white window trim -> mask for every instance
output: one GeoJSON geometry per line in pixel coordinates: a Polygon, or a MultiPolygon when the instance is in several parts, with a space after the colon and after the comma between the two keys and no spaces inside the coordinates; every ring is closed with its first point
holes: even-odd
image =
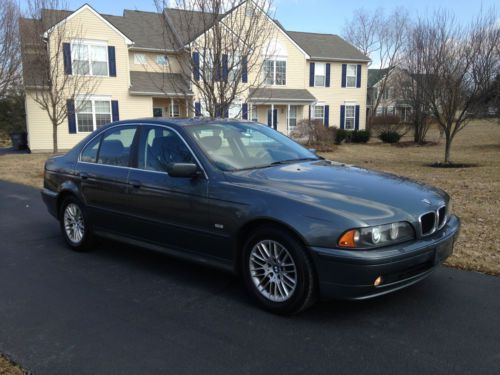
{"type": "Polygon", "coordinates": [[[326,104],[324,103],[316,103],[316,104],[312,106],[311,112],[311,117],[313,120],[317,120],[319,119],[324,123],[325,108],[326,104]],[[321,117],[316,117],[315,110],[316,107],[323,107],[323,116],[321,117]]]}
{"type": "Polygon", "coordinates": [[[268,56],[264,58],[264,61],[268,60],[269,61],[273,61],[273,83],[271,84],[264,81],[264,85],[267,86],[276,86],[280,87],[287,86],[288,78],[288,68],[287,57],[283,56],[268,56]],[[276,61],[284,61],[285,63],[285,84],[276,84],[276,61]]]}
{"type": "Polygon", "coordinates": [[[169,65],[169,60],[168,56],[163,54],[160,54],[156,56],[156,64],[161,66],[164,67],[168,67],[169,65]],[[165,64],[161,64],[159,61],[160,57],[161,58],[163,57],[165,60],[165,64]]]}
{"type": "Polygon", "coordinates": [[[346,70],[346,88],[357,88],[357,73],[358,75],[357,69],[358,71],[357,65],[359,64],[345,64],[347,65],[346,70]],[[351,74],[351,76],[348,74],[349,68],[349,66],[353,66],[355,67],[354,82],[354,86],[349,86],[348,83],[348,77],[354,77],[351,74]]]}
{"type": "Polygon", "coordinates": [[[145,65],[147,61],[146,55],[143,53],[134,53],[133,58],[134,64],[137,65],[145,65]],[[144,62],[138,62],[138,57],[141,56],[142,56],[144,60],[144,62]]]}
{"type": "Polygon", "coordinates": [[[358,104],[351,103],[347,103],[345,104],[344,123],[344,129],[347,130],[355,130],[356,128],[356,105],[358,104]],[[351,129],[347,129],[346,124],[348,118],[352,118],[353,120],[353,128],[351,129]],[[353,107],[353,116],[347,116],[347,107],[353,107]]]}
{"type": "Polygon", "coordinates": [[[314,72],[314,87],[326,87],[326,63],[318,62],[315,63],[314,72]],[[317,68],[319,65],[323,65],[324,69],[324,74],[322,75],[317,74],[317,68]],[[324,78],[323,83],[323,85],[317,85],[316,82],[316,77],[322,77],[324,78]]]}
{"type": "Polygon", "coordinates": [[[91,132],[97,130],[96,123],[95,101],[108,101],[110,110],[110,117],[111,123],[113,120],[113,112],[111,104],[111,96],[80,96],[75,99],[75,107],[77,101],[91,101],[92,105],[92,112],[93,130],[91,131],[86,131],[80,132],[78,128],[78,111],[76,107],[75,110],[75,117],[76,133],[87,134],[91,132]]]}
{"type": "Polygon", "coordinates": [[[104,41],[99,40],[85,39],[76,39],[71,41],[70,46],[71,44],[71,61],[72,75],[81,75],[79,74],[75,74],[73,66],[73,53],[75,44],[76,45],[97,46],[106,47],[106,67],[107,75],[94,75],[92,71],[92,62],[91,57],[90,50],[87,51],[88,54],[89,72],[86,76],[100,77],[110,77],[109,66],[109,56],[108,43],[104,41]]]}

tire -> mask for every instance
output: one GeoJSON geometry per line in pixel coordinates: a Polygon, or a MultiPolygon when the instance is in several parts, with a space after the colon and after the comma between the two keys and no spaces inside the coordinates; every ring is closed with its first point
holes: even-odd
{"type": "Polygon", "coordinates": [[[85,206],[74,196],[67,196],[60,205],[59,218],[61,231],[68,246],[75,251],[87,251],[91,249],[94,242],[91,223],[88,217],[85,206]]]}
{"type": "Polygon", "coordinates": [[[315,303],[317,295],[317,284],[313,264],[302,243],[287,231],[277,227],[268,226],[256,229],[249,237],[244,245],[242,261],[242,273],[245,284],[250,293],[264,309],[276,314],[285,315],[297,314],[315,303]],[[274,253],[266,259],[266,247],[268,252],[272,251],[274,253]],[[295,279],[295,284],[290,280],[295,279]]]}

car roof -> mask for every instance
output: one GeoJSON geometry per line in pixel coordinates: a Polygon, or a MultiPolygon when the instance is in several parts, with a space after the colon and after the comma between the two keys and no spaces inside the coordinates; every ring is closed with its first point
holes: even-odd
{"type": "Polygon", "coordinates": [[[240,124],[242,123],[255,124],[255,122],[244,120],[238,119],[216,118],[215,119],[198,117],[200,118],[177,118],[155,117],[151,117],[147,118],[142,118],[126,120],[113,123],[114,125],[123,124],[132,124],[136,125],[143,126],[151,124],[157,124],[168,125],[176,127],[183,127],[205,125],[226,123],[224,124],[240,124]]]}

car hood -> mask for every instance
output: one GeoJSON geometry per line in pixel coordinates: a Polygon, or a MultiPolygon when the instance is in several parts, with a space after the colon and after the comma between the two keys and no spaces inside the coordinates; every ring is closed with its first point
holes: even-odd
{"type": "Polygon", "coordinates": [[[449,200],[447,194],[441,190],[406,178],[386,173],[378,172],[334,162],[319,161],[279,165],[265,168],[233,172],[229,174],[231,182],[245,185],[252,188],[264,190],[330,211],[370,225],[370,223],[388,222],[393,219],[402,220],[414,220],[423,213],[436,209],[449,200]]]}

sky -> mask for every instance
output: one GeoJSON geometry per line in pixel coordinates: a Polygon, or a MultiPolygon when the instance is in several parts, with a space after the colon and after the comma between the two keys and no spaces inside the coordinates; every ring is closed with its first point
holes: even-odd
{"type": "MultiPolygon", "coordinates": [[[[341,34],[345,22],[351,17],[354,10],[361,8],[368,10],[374,10],[380,7],[388,11],[398,7],[405,7],[412,16],[430,14],[437,9],[444,9],[453,11],[457,19],[466,23],[477,14],[482,3],[483,8],[487,10],[497,4],[496,10],[500,12],[500,4],[498,0],[339,0],[272,0],[276,10],[275,16],[288,30],[324,33],[341,34]]],[[[66,0],[69,8],[73,10],[79,7],[86,2],[101,13],[120,15],[124,9],[148,10],[155,11],[154,0],[66,0]]],[[[20,0],[22,4],[27,0],[20,0]]]]}

